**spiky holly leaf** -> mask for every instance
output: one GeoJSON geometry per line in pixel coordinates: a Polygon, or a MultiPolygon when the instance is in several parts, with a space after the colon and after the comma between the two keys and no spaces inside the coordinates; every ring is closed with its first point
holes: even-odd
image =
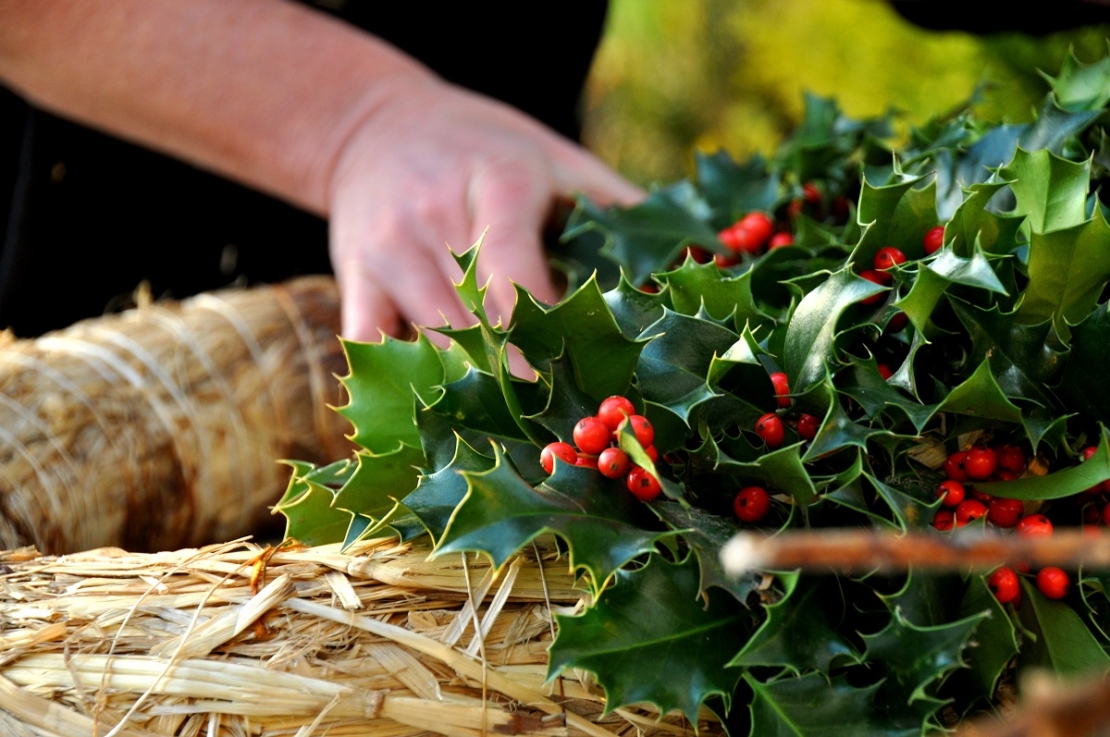
{"type": "Polygon", "coordinates": [[[712,318],[719,321],[731,319],[739,331],[747,323],[756,324],[768,320],[755,305],[752,295],[752,272],[748,271],[738,276],[731,276],[724,273],[712,262],[702,265],[690,259],[678,269],[664,273],[661,278],[670,287],[668,292],[674,311],[687,315],[696,315],[703,309],[712,318]]]}
{"type": "Polygon", "coordinates": [[[1110,365],[1110,315],[1107,304],[1098,307],[1072,330],[1071,353],[1059,385],[1056,389],[1057,393],[1065,397],[1068,407],[1097,421],[1110,424],[1110,382],[1106,381],[1106,367],[1110,365]]]}
{"type": "Polygon", "coordinates": [[[919,331],[926,332],[933,312],[942,295],[955,283],[1003,295],[1008,293],[980,249],[975,245],[970,258],[962,258],[950,249],[942,250],[933,260],[921,264],[908,294],[896,302],[895,306],[904,312],[919,331]]]}
{"type": "Polygon", "coordinates": [[[356,454],[357,467],[336,494],[333,504],[336,508],[348,510],[373,518],[380,518],[394,507],[395,501],[416,488],[419,473],[418,467],[423,465],[425,458],[422,449],[403,444],[392,452],[377,454],[362,450],[356,454]]]}
{"type": "Polygon", "coordinates": [[[427,405],[436,399],[439,385],[444,381],[444,368],[435,348],[422,333],[416,341],[408,342],[387,338],[380,343],[360,343],[341,341],[351,370],[340,379],[350,398],[349,403],[336,410],[354,426],[353,441],[367,450],[378,453],[392,452],[402,443],[415,447],[420,445],[415,419],[414,393],[427,405]]]}
{"type": "Polygon", "coordinates": [[[905,619],[900,609],[894,608],[889,625],[878,633],[862,636],[867,647],[864,657],[866,661],[877,665],[885,671],[886,677],[879,689],[877,698],[888,710],[897,711],[919,701],[929,704],[934,712],[943,702],[935,697],[935,690],[948,674],[964,665],[962,654],[986,613],[977,613],[954,622],[937,625],[917,626],[905,619]]]}
{"type": "Polygon", "coordinates": [[[637,285],[644,283],[653,272],[665,270],[686,246],[695,245],[705,248],[721,249],[716,231],[708,225],[709,207],[702,202],[704,211],[692,214],[689,203],[695,198],[688,185],[654,191],[639,204],[626,208],[618,206],[603,209],[582,198],[562,238],[570,238],[591,230],[598,230],[605,235],[604,253],[624,267],[631,282],[637,285]]]}
{"type": "Polygon", "coordinates": [[[307,545],[322,545],[343,541],[353,516],[349,512],[333,507],[336,490],[354,473],[355,464],[343,459],[318,469],[308,462],[286,461],[293,469],[287,490],[273,510],[284,515],[287,521],[285,536],[307,545]]]}
{"type": "MultiPolygon", "coordinates": [[[[548,364],[547,372],[541,376],[540,380],[547,388],[547,401],[543,411],[528,417],[547,429],[560,441],[573,444],[573,428],[582,419],[596,414],[600,403],[578,388],[574,369],[569,358],[563,355],[548,364]]],[[[627,390],[613,393],[625,396],[629,394],[627,390]]]]}
{"type": "Polygon", "coordinates": [[[1069,138],[1077,135],[1086,129],[1100,117],[1102,111],[1070,111],[1061,109],[1050,94],[1038,109],[1036,120],[1024,128],[1018,142],[1023,149],[1030,151],[1045,149],[1057,155],[1062,153],[1069,138]]]}
{"type": "Polygon", "coordinates": [[[898,528],[902,530],[912,530],[928,529],[934,517],[936,509],[940,506],[941,500],[937,499],[934,492],[922,493],[920,487],[912,487],[896,485],[882,481],[869,473],[864,473],[863,477],[870,483],[878,495],[887,505],[894,515],[898,528]]]}
{"type": "Polygon", "coordinates": [[[986,493],[1007,498],[1048,500],[1075,495],[1110,479],[1110,446],[1107,442],[1107,434],[1104,430],[1092,457],[1081,463],[1043,476],[1034,476],[1022,478],[1009,482],[976,483],[976,487],[986,493]]]}
{"type": "Polygon", "coordinates": [[[1043,234],[1034,231],[1030,239],[1028,272],[1030,279],[1018,312],[1021,319],[1031,324],[1052,320],[1063,337],[1069,333],[1064,322],[1074,324],[1080,322],[1093,310],[1104,286],[1110,278],[1110,228],[1100,208],[1095,211],[1093,218],[1079,225],[1043,234]]]}
{"type": "Polygon", "coordinates": [[[741,529],[735,521],[722,515],[711,513],[699,508],[668,501],[653,504],[652,508],[670,528],[681,531],[682,538],[697,557],[700,575],[699,590],[703,592],[713,586],[731,593],[740,603],[745,603],[758,584],[759,574],[750,573],[738,578],[725,573],[720,557],[722,547],[741,529]]]}
{"type": "Polygon", "coordinates": [[[782,677],[763,683],[748,672],[743,677],[753,692],[751,706],[751,737],[840,737],[847,734],[881,737],[921,737],[921,720],[907,714],[909,724],[891,724],[877,712],[875,701],[880,684],[858,687],[850,684],[844,674],[828,680],[822,675],[815,673],[798,677],[782,677]]]}
{"type": "Polygon", "coordinates": [[[640,702],[655,703],[663,713],[678,709],[693,722],[704,699],[717,694],[729,702],[742,671],[725,667],[730,658],[742,645],[747,634],[742,607],[730,596],[710,596],[706,603],[700,595],[698,564],[694,556],[674,565],[653,554],[645,567],[635,571],[617,571],[614,584],[596,604],[578,617],[557,616],[558,635],[550,649],[549,678],[568,668],[584,668],[593,672],[606,693],[606,711],[619,705],[640,702]],[[664,674],[664,677],[644,677],[648,673],[664,674]]]}
{"type": "Polygon", "coordinates": [[[565,354],[573,370],[575,385],[598,402],[611,395],[624,393],[628,387],[643,344],[624,337],[616,321],[610,313],[603,296],[595,280],[591,280],[555,306],[540,305],[526,290],[518,286],[516,306],[513,313],[510,338],[535,368],[546,372],[550,363],[565,354]]]}
{"type": "Polygon", "coordinates": [[[975,632],[975,646],[965,653],[969,668],[967,679],[976,694],[988,699],[993,696],[1002,675],[1019,649],[1016,630],[1005,609],[988,587],[985,576],[974,574],[969,577],[967,589],[959,608],[959,617],[969,617],[986,611],[987,616],[982,620],[975,632]]]}
{"type": "Polygon", "coordinates": [[[815,671],[828,674],[835,661],[839,666],[858,661],[859,654],[849,641],[837,631],[837,625],[844,617],[843,595],[834,581],[823,577],[803,578],[796,572],[777,576],[784,588],[783,598],[778,602],[766,607],[767,618],[729,665],[750,667],[759,666],[779,666],[796,673],[815,671]]]}
{"type": "Polygon", "coordinates": [[[1012,161],[999,172],[1008,179],[1017,201],[1017,211],[1025,214],[1033,232],[1042,234],[1079,225],[1086,220],[1086,197],[1090,176],[1090,161],[1075,163],[1059,157],[1045,150],[1031,152],[1018,148],[1012,161]]]}
{"type": "Polygon", "coordinates": [[[890,435],[887,431],[880,427],[873,427],[867,424],[853,421],[844,410],[839,401],[833,401],[818,432],[806,452],[803,460],[812,461],[853,446],[867,450],[869,439],[879,435],[890,435]]]}
{"type": "MultiPolygon", "coordinates": [[[[939,408],[939,404],[924,404],[905,394],[882,377],[878,371],[876,362],[872,357],[864,361],[853,362],[849,369],[838,374],[837,380],[842,383],[841,388],[843,393],[859,402],[869,418],[874,418],[881,412],[889,408],[897,408],[910,420],[917,432],[921,432],[939,408]]],[[[848,420],[845,416],[840,422],[848,420]]]]}
{"type": "Polygon", "coordinates": [[[817,492],[812,479],[806,469],[801,459],[802,443],[795,443],[761,455],[755,461],[747,462],[734,460],[723,452],[719,452],[716,469],[751,481],[762,481],[771,489],[778,490],[791,496],[797,504],[806,505],[813,500],[817,492]]]}
{"type": "Polygon", "coordinates": [[[661,319],[645,330],[641,338],[650,341],[643,348],[636,366],[637,385],[644,398],[668,409],[687,423],[693,410],[716,395],[707,385],[707,376],[714,357],[727,351],[739,338],[738,334],[709,320],[680,314],[667,309],[661,319]]]}
{"type": "Polygon", "coordinates": [[[937,192],[937,209],[940,222],[948,221],[963,202],[963,191],[976,183],[987,181],[994,170],[1010,161],[1016,149],[1018,139],[1027,125],[999,125],[983,133],[974,143],[966,147],[941,149],[935,153],[937,192]]]}
{"type": "Polygon", "coordinates": [[[568,542],[571,565],[589,571],[593,587],[600,587],[612,572],[634,557],[651,551],[660,531],[645,528],[651,521],[639,502],[624,488],[623,482],[606,479],[594,470],[557,463],[553,474],[546,482],[534,488],[511,468],[500,449],[495,446],[495,466],[487,471],[459,471],[469,484],[466,496],[457,508],[436,548],[436,553],[474,551],[486,553],[498,567],[522,546],[544,533],[555,533],[568,542]]]}
{"type": "Polygon", "coordinates": [[[494,376],[470,367],[462,378],[443,386],[443,396],[429,410],[451,418],[455,427],[473,430],[493,436],[528,441],[530,436],[522,431],[521,422],[529,422],[516,413],[507,404],[501,387],[494,376]]]}
{"type": "Polygon", "coordinates": [[[466,496],[469,486],[461,471],[476,472],[487,471],[493,468],[495,462],[493,458],[480,453],[456,435],[455,453],[450,463],[430,473],[423,474],[416,489],[403,498],[404,504],[418,519],[436,542],[441,539],[456,508],[466,496]]]}
{"type": "Polygon", "coordinates": [[[1062,109],[1071,111],[1088,110],[1100,110],[1110,103],[1110,57],[1105,57],[1090,64],[1084,64],[1069,50],[1056,77],[1042,74],[1051,85],[1056,101],[1062,109]]]}
{"type": "Polygon", "coordinates": [[[784,364],[792,389],[798,393],[804,392],[825,378],[828,364],[835,359],[834,344],[838,331],[837,326],[842,314],[854,304],[869,296],[883,292],[885,288],[859,277],[847,267],[832,274],[821,284],[807,294],[795,310],[786,331],[784,364]]]}
{"type": "Polygon", "coordinates": [[[996,305],[989,310],[984,310],[950,296],[949,301],[971,340],[971,352],[968,360],[975,365],[987,360],[1003,394],[1009,397],[1028,399],[1046,407],[1054,406],[1055,401],[1047,386],[1055,383],[1064,366],[1067,353],[1057,342],[1051,323],[1047,321],[1038,325],[1019,324],[1012,314],[1003,314],[996,305]]]}
{"type": "Polygon", "coordinates": [[[850,258],[860,269],[871,269],[875,254],[882,248],[889,246],[897,247],[910,259],[917,259],[924,256],[923,238],[926,233],[937,224],[935,183],[931,182],[920,188],[914,188],[924,179],[920,177],[885,186],[875,187],[863,181],[857,217],[864,231],[850,258]]]}
{"type": "Polygon", "coordinates": [[[1020,423],[1022,418],[1020,409],[1010,401],[1002,391],[992,371],[989,359],[984,359],[965,381],[952,389],[941,404],[941,410],[976,417],[1015,423],[1020,423]]]}
{"type": "Polygon", "coordinates": [[[1104,673],[1110,670],[1110,658],[1102,648],[1091,632],[1072,608],[1063,602],[1047,599],[1024,577],[1021,582],[1024,600],[1018,610],[1022,626],[1035,637],[1026,639],[1019,656],[1019,664],[1023,667],[1031,666],[1046,668],[1062,675],[1104,673]]]}
{"type": "Polygon", "coordinates": [[[1004,182],[992,182],[972,184],[966,198],[958,208],[949,222],[945,226],[945,241],[957,256],[968,257],[974,253],[976,242],[986,253],[1008,253],[1016,247],[1019,228],[1024,220],[1023,215],[1004,215],[991,212],[987,205],[997,193],[1008,185],[1004,182]]]}
{"type": "Polygon", "coordinates": [[[768,172],[767,164],[759,154],[744,162],[736,162],[723,149],[712,155],[695,151],[695,183],[712,210],[712,222],[720,230],[749,212],[758,211],[768,212],[772,210],[779,196],[780,180],[776,174],[768,172]]]}
{"type": "Polygon", "coordinates": [[[605,302],[624,336],[631,339],[639,336],[645,329],[663,316],[664,308],[669,305],[669,297],[666,293],[656,294],[641,291],[628,282],[622,275],[619,285],[603,295],[605,302]]]}

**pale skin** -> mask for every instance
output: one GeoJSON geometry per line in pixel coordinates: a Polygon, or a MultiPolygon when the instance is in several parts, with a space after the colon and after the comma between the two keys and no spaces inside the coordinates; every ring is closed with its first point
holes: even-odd
{"type": "Polygon", "coordinates": [[[490,314],[508,319],[515,297],[510,278],[549,303],[557,298],[542,251],[539,235],[555,198],[581,192],[603,204],[635,202],[643,194],[587,152],[510,107],[446,83],[417,62],[378,39],[310,9],[280,0],[0,0],[0,80],[41,107],[175,156],[284,199],[330,220],[330,255],[341,292],[343,335],[360,341],[403,332],[408,325],[470,324],[450,282],[459,275],[446,244],[461,252],[489,228],[479,265],[490,278],[490,314]]]}

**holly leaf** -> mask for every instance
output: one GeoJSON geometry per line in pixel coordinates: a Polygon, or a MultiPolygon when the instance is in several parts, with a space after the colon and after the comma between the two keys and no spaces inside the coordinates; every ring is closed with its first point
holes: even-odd
{"type": "Polygon", "coordinates": [[[972,144],[963,149],[939,149],[935,154],[937,193],[937,209],[940,222],[949,221],[964,200],[963,191],[976,183],[987,181],[994,170],[1010,161],[1016,149],[1019,137],[1028,128],[1028,124],[1015,125],[1002,125],[989,129],[972,144]]]}
{"type": "Polygon", "coordinates": [[[1055,391],[1066,399],[1067,405],[1085,416],[1100,422],[1110,424],[1110,382],[1106,381],[1106,367],[1110,365],[1110,313],[1104,303],[1097,308],[1072,330],[1071,351],[1061,380],[1055,391]]]}
{"type": "Polygon", "coordinates": [[[603,294],[607,306],[625,337],[631,339],[638,337],[644,330],[663,316],[664,309],[669,303],[669,297],[665,294],[654,294],[641,291],[628,282],[623,275],[617,287],[603,294]]]}
{"type": "Polygon", "coordinates": [[[731,596],[714,596],[705,603],[700,595],[698,566],[694,555],[674,565],[653,554],[645,567],[635,571],[617,570],[613,587],[580,617],[557,616],[558,636],[550,648],[549,679],[568,668],[583,668],[593,672],[605,691],[605,712],[633,703],[653,703],[664,713],[679,709],[693,724],[702,701],[715,694],[723,698],[727,707],[742,671],[725,667],[729,659],[742,646],[747,633],[742,609],[731,596]],[[674,674],[682,677],[645,677],[645,673],[674,674]]]}
{"type": "Polygon", "coordinates": [[[971,258],[962,258],[950,249],[943,249],[932,261],[921,264],[908,294],[895,303],[895,307],[903,311],[919,331],[925,332],[937,303],[952,284],[960,284],[1004,295],[1008,293],[1000,281],[979,247],[975,246],[971,258]]]}
{"type": "Polygon", "coordinates": [[[796,572],[777,576],[784,587],[784,596],[776,603],[766,607],[766,619],[740,652],[730,661],[729,666],[781,666],[795,673],[814,671],[828,673],[836,660],[842,665],[848,662],[858,662],[859,654],[849,641],[837,632],[836,625],[844,616],[843,595],[835,581],[826,577],[803,578],[796,572]]]}
{"type": "Polygon", "coordinates": [[[1061,154],[1069,138],[1078,134],[1086,129],[1100,117],[1102,111],[1072,111],[1060,109],[1052,95],[1048,95],[1042,104],[1033,123],[1027,125],[1020,135],[1018,143],[1020,147],[1028,151],[1046,149],[1055,154],[1061,154]]]}
{"type": "Polygon", "coordinates": [[[849,260],[863,268],[870,268],[876,254],[882,247],[893,246],[903,251],[909,259],[917,259],[925,256],[923,242],[924,235],[937,224],[935,183],[931,181],[919,189],[914,188],[923,178],[910,178],[892,185],[874,187],[864,180],[862,184],[857,218],[864,231],[849,260]]]}
{"type": "Polygon", "coordinates": [[[1059,157],[1046,150],[1028,151],[1018,148],[1012,161],[1000,170],[1000,174],[1007,178],[1017,201],[1017,211],[1026,215],[1033,232],[1042,234],[1079,225],[1086,220],[1086,197],[1090,176],[1090,161],[1075,163],[1059,157]]]}
{"type": "Polygon", "coordinates": [[[685,315],[698,315],[702,310],[712,318],[719,322],[730,318],[740,330],[747,322],[757,323],[767,320],[753,302],[752,289],[752,270],[737,276],[727,276],[712,262],[702,265],[690,259],[678,269],[664,273],[661,277],[669,288],[669,293],[674,310],[685,315]]]}
{"type": "Polygon", "coordinates": [[[929,527],[940,504],[940,500],[935,498],[935,492],[929,498],[923,493],[911,493],[920,489],[901,487],[885,483],[869,473],[862,474],[876,491],[879,497],[886,503],[893,513],[900,530],[920,530],[929,527]]]}
{"type": "Polygon", "coordinates": [[[833,401],[816,436],[805,454],[803,460],[812,461],[851,446],[856,446],[866,451],[868,440],[876,435],[887,434],[885,430],[871,427],[851,420],[838,401],[833,401]]]}
{"type": "Polygon", "coordinates": [[[1110,227],[1099,207],[1091,219],[1081,224],[1043,234],[1034,230],[1030,240],[1028,269],[1029,283],[1024,291],[1018,314],[1023,321],[1033,324],[1049,320],[1053,321],[1061,335],[1068,335],[1064,322],[1075,324],[1085,318],[1094,308],[1104,286],[1110,278],[1110,227]]]}
{"type": "MultiPolygon", "coordinates": [[[[842,381],[841,391],[860,403],[869,418],[874,418],[881,412],[889,408],[897,408],[910,420],[917,432],[921,432],[935,414],[940,405],[934,404],[924,404],[913,398],[909,397],[882,377],[877,370],[877,364],[872,357],[864,361],[854,362],[848,371],[838,374],[838,379],[842,381]]],[[[839,422],[850,422],[841,409],[839,422]]],[[[847,444],[842,440],[840,445],[847,444]]]]}
{"type": "Polygon", "coordinates": [[[1009,400],[1002,391],[992,371],[989,359],[984,359],[969,378],[951,390],[939,407],[942,411],[1007,422],[1020,423],[1022,419],[1020,409],[1009,400]]]}
{"type": "Polygon", "coordinates": [[[1047,408],[1056,404],[1046,387],[1055,382],[1065,364],[1068,352],[1055,345],[1055,336],[1051,323],[1047,321],[1037,325],[1019,324],[1012,314],[1004,314],[997,306],[984,310],[950,296],[950,302],[957,316],[966,329],[972,345],[969,361],[975,365],[987,360],[1004,396],[1031,400],[1047,408]]]}
{"type": "Polygon", "coordinates": [[[822,675],[815,673],[798,677],[781,677],[768,682],[761,682],[749,673],[744,673],[744,680],[754,693],[751,706],[751,737],[840,737],[845,734],[868,735],[874,737],[920,737],[922,730],[921,720],[905,725],[891,724],[878,714],[875,703],[880,684],[858,687],[850,684],[844,674],[828,680],[822,675]]]}
{"type": "Polygon", "coordinates": [[[386,453],[394,450],[403,443],[418,448],[420,441],[415,419],[414,394],[427,405],[437,398],[437,388],[444,380],[444,370],[436,349],[421,333],[413,343],[386,337],[381,343],[342,342],[350,369],[348,374],[340,380],[350,399],[346,405],[336,410],[354,426],[352,441],[371,452],[386,453]]]}
{"type": "Polygon", "coordinates": [[[610,314],[604,298],[595,280],[591,280],[555,306],[540,305],[527,291],[518,286],[516,307],[512,317],[510,341],[520,349],[532,366],[542,371],[548,370],[550,363],[565,354],[573,369],[575,384],[598,403],[608,396],[624,393],[628,388],[642,345],[623,336],[617,322],[610,314]]]}
{"type": "Polygon", "coordinates": [[[730,518],[676,502],[667,501],[653,504],[652,508],[671,529],[680,531],[683,539],[697,557],[700,574],[698,591],[705,592],[711,587],[719,588],[731,594],[740,603],[745,603],[758,584],[759,574],[750,573],[738,578],[726,574],[720,559],[720,553],[723,547],[742,528],[730,518]]]}
{"type": "Polygon", "coordinates": [[[455,510],[465,497],[469,486],[461,471],[478,472],[491,470],[495,463],[494,459],[480,453],[456,435],[455,453],[449,464],[431,473],[422,475],[416,489],[403,498],[403,502],[437,542],[441,539],[455,510]]]}
{"type": "Polygon", "coordinates": [[[946,624],[927,626],[917,626],[906,620],[899,609],[895,607],[889,624],[880,632],[862,637],[867,646],[864,659],[887,673],[877,692],[876,699],[881,709],[896,713],[916,705],[926,719],[944,703],[934,696],[936,689],[948,674],[958,668],[966,667],[961,656],[977,627],[986,615],[980,613],[946,624]]]}
{"type": "Polygon", "coordinates": [[[1063,602],[1047,599],[1024,577],[1021,582],[1023,593],[1023,601],[1018,611],[1021,624],[1033,637],[1026,638],[1019,656],[1019,666],[1046,668],[1060,675],[1078,674],[1105,673],[1110,669],[1110,659],[1088,628],[1072,608],[1063,602]]]}
{"type": "Polygon", "coordinates": [[[604,254],[623,266],[631,282],[636,285],[643,284],[653,272],[662,271],[677,258],[684,247],[694,245],[704,248],[721,249],[716,231],[706,223],[710,210],[706,204],[702,213],[692,214],[688,206],[691,196],[688,185],[654,191],[638,204],[627,208],[616,206],[603,209],[582,198],[562,238],[567,239],[591,230],[598,230],[605,235],[604,254]]]}
{"type": "Polygon", "coordinates": [[[712,155],[698,151],[694,153],[696,172],[695,181],[699,190],[712,210],[712,221],[719,229],[728,226],[745,214],[755,211],[771,212],[777,200],[780,184],[778,177],[768,173],[766,162],[758,155],[743,163],[737,163],[723,149],[712,155]]]}
{"type": "Polygon", "coordinates": [[[1064,110],[1075,111],[1087,110],[1100,112],[1110,101],[1110,55],[1090,64],[1084,64],[1069,50],[1056,77],[1041,73],[1051,86],[1057,104],[1064,110]]]}
{"type": "Polygon", "coordinates": [[[987,205],[998,192],[1008,186],[1004,181],[974,183],[950,220],[945,226],[945,240],[955,255],[965,257],[974,254],[976,242],[986,253],[1008,253],[1016,247],[1018,231],[1025,217],[1021,215],[1002,215],[994,213],[987,209],[987,205]]]}
{"type": "Polygon", "coordinates": [[[1017,479],[1009,482],[992,482],[986,483],[976,482],[976,488],[987,494],[1008,498],[1027,500],[1035,499],[1044,500],[1073,496],[1110,479],[1110,447],[1107,442],[1107,433],[1103,431],[1094,455],[1082,463],[1042,476],[1034,476],[1017,479]]]}
{"type": "Polygon", "coordinates": [[[531,438],[521,430],[520,423],[528,421],[518,416],[507,404],[501,387],[494,376],[471,367],[461,379],[443,386],[443,396],[429,409],[453,420],[455,428],[466,428],[493,436],[526,441],[531,438]]]}
{"type": "Polygon", "coordinates": [[[885,291],[885,288],[859,277],[847,267],[830,275],[828,279],[807,294],[795,310],[786,331],[784,364],[790,385],[795,393],[802,393],[825,378],[828,361],[836,357],[833,349],[840,317],[849,307],[867,297],[885,291]]]}
{"type": "Polygon", "coordinates": [[[717,471],[730,473],[752,481],[762,481],[767,486],[790,495],[796,503],[803,506],[808,504],[817,496],[816,488],[802,461],[801,455],[802,443],[796,443],[764,454],[751,462],[737,461],[720,451],[716,467],[717,471]]]}
{"type": "Polygon", "coordinates": [[[664,316],[641,334],[641,339],[650,341],[642,348],[636,368],[638,388],[645,399],[665,407],[685,422],[689,422],[691,412],[699,405],[713,398],[715,394],[707,383],[707,376],[714,357],[727,351],[740,338],[737,334],[709,320],[684,315],[665,309],[664,316]]]}
{"type": "Polygon", "coordinates": [[[353,518],[349,512],[333,507],[336,490],[354,471],[356,465],[343,459],[318,469],[308,462],[286,461],[293,469],[287,490],[273,510],[284,515],[287,521],[285,539],[294,539],[306,545],[324,545],[343,541],[353,518]]]}
{"type": "Polygon", "coordinates": [[[986,613],[975,632],[975,646],[966,652],[969,667],[968,678],[977,694],[985,698],[991,698],[995,693],[999,680],[1018,650],[1017,634],[1014,626],[1004,608],[988,587],[985,576],[972,574],[969,578],[967,590],[960,605],[959,615],[966,618],[981,613],[986,613]]]}
{"type": "Polygon", "coordinates": [[[377,454],[362,450],[356,454],[357,467],[335,495],[333,506],[376,519],[388,513],[394,506],[397,499],[402,497],[416,487],[419,474],[418,467],[424,464],[424,454],[421,448],[403,444],[396,449],[387,453],[377,454]]]}
{"type": "Polygon", "coordinates": [[[485,471],[459,471],[469,485],[465,498],[456,510],[434,552],[438,555],[449,552],[472,551],[487,553],[496,568],[524,545],[544,533],[556,533],[568,543],[571,567],[588,571],[596,589],[619,567],[634,557],[651,551],[660,533],[636,522],[650,522],[640,504],[623,487],[623,482],[606,479],[594,470],[557,463],[553,475],[536,489],[522,479],[506,461],[500,449],[495,446],[495,466],[485,471]]]}

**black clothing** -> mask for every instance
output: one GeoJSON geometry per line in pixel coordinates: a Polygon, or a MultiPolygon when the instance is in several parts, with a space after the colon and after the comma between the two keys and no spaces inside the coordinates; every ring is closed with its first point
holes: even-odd
{"type": "MultiPolygon", "coordinates": [[[[270,197],[191,166],[45,113],[0,87],[0,329],[10,325],[20,337],[33,336],[103,312],[115,296],[130,293],[144,278],[150,281],[154,294],[181,297],[241,281],[266,283],[302,273],[329,273],[326,222],[270,197]]],[[[321,0],[318,6],[394,44],[451,81],[512,104],[570,138],[578,138],[578,99],[604,22],[605,0],[574,0],[555,5],[514,3],[394,3],[321,0]]]]}

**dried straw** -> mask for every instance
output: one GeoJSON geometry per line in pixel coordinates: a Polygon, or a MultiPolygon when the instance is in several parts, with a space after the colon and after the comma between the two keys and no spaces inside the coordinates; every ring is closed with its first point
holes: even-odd
{"type": "MultiPolygon", "coordinates": [[[[41,557],[29,548],[0,554],[0,734],[129,737],[140,735],[291,737],[362,735],[381,737],[435,734],[481,737],[490,733],[538,735],[692,734],[692,727],[678,715],[661,716],[650,707],[619,709],[605,715],[603,695],[584,675],[568,675],[546,684],[547,648],[552,638],[552,612],[574,612],[583,596],[552,544],[541,544],[495,571],[485,558],[450,556],[428,561],[426,547],[377,539],[344,554],[333,547],[274,550],[241,541],[195,550],[138,555],[110,548],[62,557],[41,557]]],[[[707,713],[698,730],[712,735],[720,730],[707,713]]]]}
{"type": "Polygon", "coordinates": [[[54,554],[118,544],[133,550],[169,549],[228,539],[257,530],[269,504],[280,495],[289,475],[275,458],[328,461],[350,452],[342,437],[347,425],[327,405],[341,402],[332,374],[344,372],[345,362],[338,339],[338,296],[333,279],[311,276],[278,286],[204,294],[178,304],[157,302],[117,315],[85,321],[35,340],[0,340],[0,549],[31,545],[54,554]]]}

